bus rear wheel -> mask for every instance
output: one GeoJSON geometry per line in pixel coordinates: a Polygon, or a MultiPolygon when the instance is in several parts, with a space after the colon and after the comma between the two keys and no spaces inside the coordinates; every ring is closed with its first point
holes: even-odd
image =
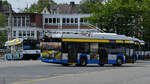
{"type": "Polygon", "coordinates": [[[118,58],[117,60],[117,64],[115,65],[120,66],[121,66],[123,61],[122,58],[118,58]]]}
{"type": "Polygon", "coordinates": [[[80,65],[82,66],[86,66],[87,65],[87,61],[85,57],[82,57],[80,60],[80,65]]]}

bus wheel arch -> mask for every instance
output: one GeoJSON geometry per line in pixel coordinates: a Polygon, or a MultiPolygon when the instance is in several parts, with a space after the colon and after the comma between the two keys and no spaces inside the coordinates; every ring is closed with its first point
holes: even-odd
{"type": "Polygon", "coordinates": [[[119,56],[117,59],[117,65],[120,66],[123,64],[123,57],[119,56]]]}
{"type": "Polygon", "coordinates": [[[115,66],[121,66],[123,63],[123,57],[122,56],[118,56],[116,60],[116,63],[112,65],[115,66]]]}
{"type": "Polygon", "coordinates": [[[85,56],[81,56],[80,59],[80,64],[78,65],[82,66],[86,66],[87,64],[87,57],[85,56]]]}

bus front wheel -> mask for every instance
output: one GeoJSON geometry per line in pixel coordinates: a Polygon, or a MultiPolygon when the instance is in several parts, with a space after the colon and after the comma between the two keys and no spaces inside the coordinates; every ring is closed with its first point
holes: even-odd
{"type": "Polygon", "coordinates": [[[69,66],[71,64],[61,64],[64,66],[69,66]]]}

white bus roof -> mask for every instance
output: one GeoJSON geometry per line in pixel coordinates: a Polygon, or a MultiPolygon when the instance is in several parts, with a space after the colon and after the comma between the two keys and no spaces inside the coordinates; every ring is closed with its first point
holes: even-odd
{"type": "Polygon", "coordinates": [[[95,34],[64,34],[63,33],[62,38],[73,38],[86,39],[101,39],[114,40],[133,40],[133,39],[128,37],[124,35],[119,35],[112,33],[99,33],[95,34]]]}

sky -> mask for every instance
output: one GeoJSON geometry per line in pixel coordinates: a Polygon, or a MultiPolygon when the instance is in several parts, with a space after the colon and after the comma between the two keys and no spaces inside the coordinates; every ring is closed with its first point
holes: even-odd
{"type": "MultiPolygon", "coordinates": [[[[30,5],[37,2],[39,0],[7,0],[12,6],[13,10],[17,12],[19,12],[19,10],[21,10],[27,7],[30,7],[30,5]]],[[[82,0],[52,0],[58,3],[69,3],[71,1],[75,1],[73,2],[78,3],[82,0]]]]}

